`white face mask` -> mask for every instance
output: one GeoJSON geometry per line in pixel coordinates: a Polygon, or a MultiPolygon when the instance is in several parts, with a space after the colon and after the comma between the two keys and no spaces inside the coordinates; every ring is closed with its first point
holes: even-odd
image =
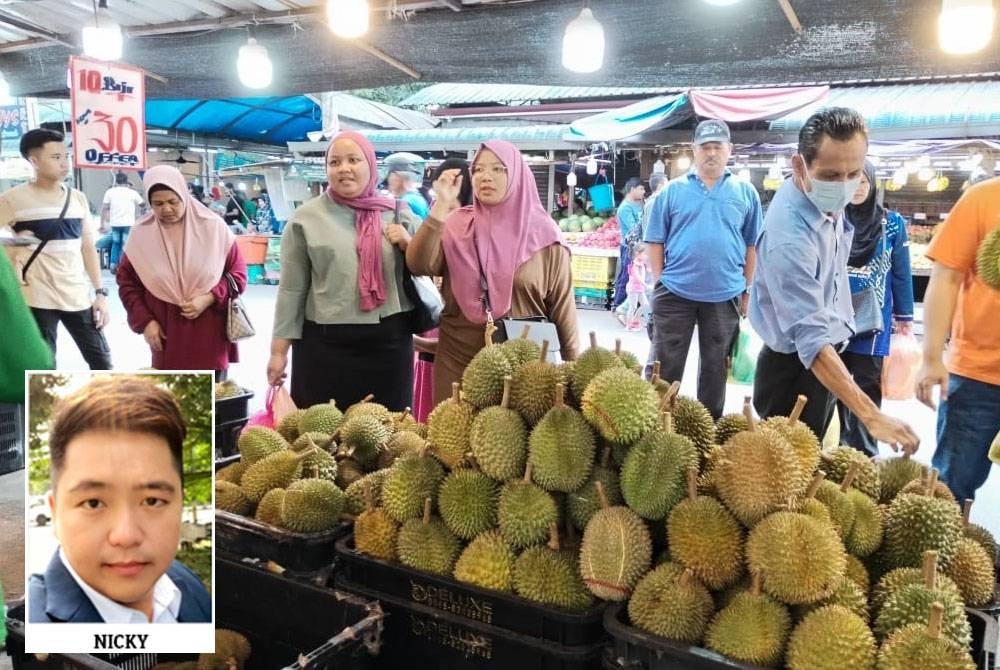
{"type": "Polygon", "coordinates": [[[842,182],[838,181],[825,181],[810,177],[811,190],[804,195],[823,213],[837,213],[844,209],[851,200],[861,181],[861,176],[857,178],[842,182]]]}

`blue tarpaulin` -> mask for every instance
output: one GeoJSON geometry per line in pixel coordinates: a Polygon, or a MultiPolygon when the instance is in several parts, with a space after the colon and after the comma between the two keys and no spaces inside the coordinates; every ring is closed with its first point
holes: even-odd
{"type": "Polygon", "coordinates": [[[322,113],[319,105],[310,97],[301,95],[288,97],[244,98],[209,100],[191,100],[159,99],[147,100],[145,110],[147,127],[188,132],[265,144],[282,145],[288,142],[305,140],[308,132],[320,130],[322,125],[322,113]]]}

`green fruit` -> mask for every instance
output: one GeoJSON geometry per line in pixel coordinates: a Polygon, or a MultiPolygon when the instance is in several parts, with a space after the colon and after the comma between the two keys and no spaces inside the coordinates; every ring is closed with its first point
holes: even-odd
{"type": "Polygon", "coordinates": [[[629,619],[636,627],[669,639],[692,644],[700,643],[714,609],[714,604],[710,593],[694,576],[692,572],[674,563],[665,563],[655,568],[638,582],[628,604],[629,619]]]}
{"type": "Polygon", "coordinates": [[[259,502],[266,492],[275,488],[285,488],[301,475],[302,461],[308,453],[296,453],[289,450],[284,450],[267,456],[248,467],[241,478],[241,485],[250,500],[255,503],[259,502]]]}
{"type": "Polygon", "coordinates": [[[652,545],[648,529],[640,517],[627,507],[621,506],[611,507],[602,499],[602,508],[592,516],[585,529],[580,552],[580,570],[585,583],[594,595],[604,600],[625,601],[638,581],[649,569],[652,555],[652,545]]]}
{"type": "Polygon", "coordinates": [[[396,558],[396,545],[399,526],[381,507],[375,507],[362,512],[356,519],[354,525],[354,540],[355,550],[382,560],[390,561],[396,558]]]}
{"type": "Polygon", "coordinates": [[[850,534],[854,524],[856,512],[851,500],[838,484],[823,480],[815,492],[815,499],[824,504],[829,511],[830,518],[838,534],[843,538],[850,534]]]}
{"type": "Polygon", "coordinates": [[[571,368],[571,372],[569,376],[572,392],[575,398],[582,400],[585,390],[593,378],[605,370],[612,368],[625,368],[622,360],[611,351],[597,346],[596,341],[596,333],[591,333],[591,347],[578,356],[571,368]]]}
{"type": "Polygon", "coordinates": [[[387,443],[385,449],[380,453],[377,462],[378,469],[389,468],[397,458],[407,453],[416,452],[426,444],[426,438],[419,433],[409,429],[402,429],[392,434],[387,443]]]}
{"type": "Polygon", "coordinates": [[[491,406],[500,404],[503,394],[504,378],[513,374],[514,367],[504,347],[497,345],[486,346],[477,353],[466,367],[462,377],[462,389],[468,402],[477,409],[481,409],[491,406]]]}
{"type": "Polygon", "coordinates": [[[931,607],[935,603],[939,603],[944,607],[942,623],[942,633],[967,649],[971,642],[971,628],[965,613],[963,602],[959,596],[947,589],[929,587],[922,583],[914,583],[903,586],[887,596],[875,620],[874,631],[880,638],[884,638],[896,630],[910,624],[925,624],[931,607]]]}
{"type": "MultiPolygon", "coordinates": [[[[500,345],[503,349],[514,370],[518,368],[522,365],[531,361],[536,361],[540,358],[541,349],[537,343],[532,340],[517,334],[518,336],[507,340],[500,345]]],[[[530,324],[526,324],[524,327],[530,329],[530,324]]]]}
{"type": "Polygon", "coordinates": [[[499,531],[490,531],[475,538],[463,551],[456,562],[453,575],[457,581],[492,590],[510,592],[513,587],[513,574],[515,559],[514,553],[502,538],[499,531]]]}
{"type": "Polygon", "coordinates": [[[526,549],[515,561],[513,578],[515,591],[519,595],[532,601],[576,611],[585,610],[593,604],[593,597],[582,581],[576,556],[571,552],[560,549],[557,534],[548,546],[536,546],[526,549]]]}
{"type": "Polygon", "coordinates": [[[783,436],[791,447],[798,461],[801,475],[801,487],[805,489],[817,468],[820,458],[820,442],[816,435],[806,424],[788,417],[775,416],[764,421],[763,425],[775,430],[783,436]]]}
{"type": "Polygon", "coordinates": [[[558,512],[555,500],[551,494],[531,482],[531,469],[529,465],[523,479],[509,481],[501,488],[498,509],[499,529],[506,543],[516,550],[543,542],[548,537],[550,524],[558,522],[558,512]]]}
{"type": "Polygon", "coordinates": [[[765,518],[750,531],[746,545],[747,566],[752,573],[761,574],[763,590],[786,604],[807,604],[824,598],[835,588],[846,567],[846,553],[840,540],[832,527],[806,515],[790,512],[777,512],[765,518]]]}
{"type": "Polygon", "coordinates": [[[561,367],[543,360],[530,360],[516,369],[512,376],[511,388],[510,407],[522,415],[527,425],[534,426],[554,405],[557,384],[565,383],[564,373],[561,367]]]}
{"type": "Polygon", "coordinates": [[[747,419],[742,413],[724,414],[716,423],[716,430],[715,441],[717,445],[725,445],[731,437],[736,434],[747,430],[749,426],[747,419]]]}
{"type": "Polygon", "coordinates": [[[425,500],[435,496],[445,473],[438,461],[425,454],[411,454],[398,459],[390,469],[383,482],[382,489],[382,502],[386,511],[392,518],[401,523],[412,518],[421,518],[425,500]]]}
{"type": "Polygon", "coordinates": [[[705,647],[740,662],[770,667],[775,666],[781,660],[790,629],[790,615],[786,607],[766,594],[745,591],[735,594],[729,603],[717,613],[710,623],[705,635],[705,647]]]}
{"type": "Polygon", "coordinates": [[[898,495],[901,489],[915,479],[921,479],[927,475],[927,467],[907,456],[892,458],[882,461],[878,465],[881,485],[878,502],[887,504],[898,495]]]}
{"type": "Polygon", "coordinates": [[[332,438],[322,433],[307,433],[300,436],[292,446],[293,451],[300,452],[314,446],[319,448],[302,461],[302,477],[307,478],[319,478],[335,482],[337,474],[337,462],[327,449],[332,443],[332,438]]]}
{"type": "Polygon", "coordinates": [[[451,470],[464,461],[471,447],[470,436],[473,420],[473,407],[461,398],[458,383],[452,383],[453,392],[451,398],[443,401],[434,408],[428,417],[428,440],[433,446],[432,453],[451,470]]]}
{"type": "Polygon", "coordinates": [[[901,492],[890,505],[885,521],[883,553],[890,567],[916,567],[922,565],[923,553],[928,550],[937,550],[940,565],[946,566],[957,550],[962,533],[962,519],[958,508],[952,501],[901,492]]]}
{"type": "Polygon", "coordinates": [[[384,405],[372,401],[373,396],[370,395],[362,400],[348,407],[344,414],[344,419],[346,420],[356,416],[366,415],[374,418],[384,424],[391,424],[393,421],[393,415],[384,405]]]}
{"type": "Polygon", "coordinates": [[[290,445],[276,431],[260,426],[252,426],[243,431],[238,438],[238,446],[241,456],[241,461],[247,466],[254,464],[269,455],[290,449],[290,445]]]}
{"type": "Polygon", "coordinates": [[[588,384],[581,399],[581,409],[584,417],[606,439],[613,443],[625,445],[634,443],[657,425],[659,398],[652,386],[638,376],[623,367],[617,367],[600,373],[588,384]]]}
{"type": "Polygon", "coordinates": [[[534,481],[549,491],[571,492],[582,486],[591,473],[596,447],[596,439],[592,430],[582,415],[574,409],[564,404],[561,383],[557,387],[557,397],[555,406],[547,412],[531,432],[528,443],[529,455],[528,460],[532,467],[534,481]]]}
{"type": "MultiPolygon", "coordinates": [[[[928,495],[928,486],[930,486],[930,481],[925,478],[920,480],[914,480],[905,485],[900,491],[900,494],[907,493],[919,495],[928,495]]],[[[935,480],[931,492],[932,496],[939,499],[948,501],[952,503],[956,502],[954,495],[944,482],[935,480]]]]}
{"type": "Polygon", "coordinates": [[[864,591],[849,577],[845,575],[838,579],[832,592],[820,600],[809,604],[796,607],[796,613],[800,618],[809,612],[827,605],[839,605],[847,608],[865,621],[869,621],[868,599],[864,591]]]}
{"type": "Polygon", "coordinates": [[[433,574],[451,574],[460,546],[459,540],[445,525],[440,519],[431,517],[431,500],[426,499],[423,519],[410,519],[403,524],[397,537],[397,554],[400,562],[409,567],[433,574]]]}
{"type": "Polygon", "coordinates": [[[285,440],[291,444],[298,438],[300,434],[298,426],[302,416],[305,414],[305,410],[298,409],[285,415],[279,422],[275,429],[285,440]]]}
{"type": "Polygon", "coordinates": [[[300,434],[310,432],[319,432],[333,435],[343,420],[343,415],[332,400],[328,403],[314,405],[306,409],[300,417],[298,428],[300,434]]]}
{"type": "Polygon", "coordinates": [[[391,434],[391,421],[377,418],[375,415],[357,411],[353,416],[346,417],[340,427],[341,441],[341,448],[347,450],[357,461],[363,465],[373,464],[384,450],[391,434]]]}
{"type": "Polygon", "coordinates": [[[345,508],[345,513],[357,516],[366,509],[365,492],[365,486],[371,486],[373,498],[373,506],[377,507],[382,504],[382,486],[389,469],[381,469],[370,473],[351,483],[345,490],[346,499],[345,508]]]}
{"type": "Polygon", "coordinates": [[[902,627],[893,632],[884,642],[878,656],[878,670],[910,670],[917,668],[924,670],[976,670],[976,666],[969,654],[968,649],[946,637],[929,633],[927,625],[916,623],[902,627]]]}
{"type": "MultiPolygon", "coordinates": [[[[887,598],[894,593],[909,585],[924,585],[925,579],[922,568],[897,568],[883,575],[874,588],[871,595],[871,608],[872,614],[877,616],[887,598]]],[[[958,586],[948,577],[939,572],[935,576],[936,588],[947,592],[956,597],[960,597],[958,586]]]]}
{"type": "Polygon", "coordinates": [[[678,434],[689,438],[700,454],[704,455],[715,442],[716,427],[713,419],[707,408],[696,399],[683,396],[677,396],[671,409],[674,431],[678,434]]]}
{"type": "Polygon", "coordinates": [[[860,557],[870,556],[882,544],[884,532],[881,511],[872,499],[855,489],[849,489],[846,494],[849,502],[853,506],[854,516],[853,523],[850,531],[844,538],[844,545],[850,553],[860,557]]]}
{"type": "Polygon", "coordinates": [[[240,460],[223,467],[215,473],[216,481],[226,481],[234,484],[238,484],[246,467],[245,463],[240,460]]]}
{"type": "Polygon", "coordinates": [[[985,284],[996,290],[1000,291],[1000,227],[994,227],[985,237],[978,247],[976,259],[976,272],[985,284]]]}
{"type": "Polygon", "coordinates": [[[686,494],[687,471],[691,468],[697,468],[699,459],[696,449],[688,438],[663,430],[656,430],[649,433],[631,448],[626,456],[621,470],[620,481],[623,496],[627,505],[643,518],[651,520],[664,520],[670,511],[686,494]]]}
{"type": "Polygon", "coordinates": [[[997,544],[995,539],[989,531],[981,526],[969,523],[963,527],[963,535],[968,538],[973,540],[979,544],[987,553],[991,564],[997,565],[997,544]]]}
{"type": "Polygon", "coordinates": [[[600,502],[596,487],[596,482],[601,482],[608,499],[610,505],[620,505],[623,501],[620,488],[618,472],[607,465],[606,460],[604,465],[596,465],[587,481],[579,489],[567,495],[567,512],[575,527],[580,530],[584,529],[594,513],[601,508],[600,502]]]}
{"type": "Polygon", "coordinates": [[[335,527],[339,522],[339,518],[344,509],[345,501],[344,493],[331,481],[324,479],[303,479],[291,483],[286,489],[281,509],[281,517],[283,526],[293,531],[310,533],[326,531],[335,527]]]}
{"type": "Polygon", "coordinates": [[[695,497],[690,496],[678,503],[670,513],[667,523],[668,540],[673,560],[692,570],[695,576],[710,589],[719,590],[736,582],[743,575],[743,532],[735,518],[715,499],[703,496],[695,497]]]}
{"type": "Polygon", "coordinates": [[[721,500],[740,522],[750,528],[770,513],[786,507],[789,501],[803,492],[803,479],[799,462],[787,440],[779,433],[763,426],[753,426],[752,429],[733,436],[714,459],[712,470],[712,480],[721,500]]]}
{"type": "Polygon", "coordinates": [[[881,493],[881,484],[878,466],[863,453],[851,447],[842,446],[836,448],[831,451],[822,453],[823,469],[827,472],[828,478],[831,482],[841,483],[853,463],[860,464],[856,476],[852,483],[853,487],[861,491],[873,499],[878,500],[881,493]]]}
{"type": "Polygon", "coordinates": [[[855,556],[848,554],[846,565],[846,576],[852,580],[867,597],[871,587],[869,574],[863,563],[855,556]]]}
{"type": "Polygon", "coordinates": [[[281,514],[281,510],[285,494],[285,488],[277,488],[269,491],[263,496],[257,506],[256,513],[254,518],[260,522],[269,524],[278,527],[282,527],[281,514]]]}
{"type": "Polygon", "coordinates": [[[828,605],[810,613],[797,625],[790,636],[786,656],[786,667],[790,670],[871,670],[875,667],[876,643],[866,622],[848,609],[838,605],[828,605]]]}
{"type": "Polygon", "coordinates": [[[966,605],[970,607],[984,607],[994,600],[994,586],[996,582],[994,566],[985,550],[972,539],[963,537],[959,540],[957,550],[943,572],[955,582],[966,605]]]}
{"type": "Polygon", "coordinates": [[[227,481],[217,479],[215,482],[215,505],[216,509],[244,516],[249,515],[253,508],[253,503],[238,485],[227,481]]]}
{"type": "Polygon", "coordinates": [[[496,482],[478,470],[466,469],[457,469],[450,473],[441,484],[438,495],[438,506],[441,517],[446,526],[461,539],[470,540],[476,536],[496,526],[499,488],[496,482]]]}

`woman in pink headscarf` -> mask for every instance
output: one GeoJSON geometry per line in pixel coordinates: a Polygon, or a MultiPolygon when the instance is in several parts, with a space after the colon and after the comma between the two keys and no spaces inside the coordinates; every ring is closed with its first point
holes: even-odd
{"type": "Polygon", "coordinates": [[[182,173],[172,166],[158,165],[147,171],[143,179],[143,188],[152,211],[134,225],[116,275],[121,299],[126,311],[130,328],[144,337],[152,352],[152,367],[163,370],[213,369],[222,380],[230,363],[238,361],[238,347],[226,338],[226,311],[229,286],[224,274],[234,277],[240,293],[246,288],[246,265],[232,234],[221,218],[191,196],[182,173]]]}
{"type": "Polygon", "coordinates": [[[485,276],[492,317],[544,317],[555,324],[560,341],[551,345],[559,348],[564,361],[577,357],[577,318],[572,286],[569,250],[561,243],[558,228],[541,204],[534,178],[518,149],[507,141],[493,140],[482,144],[471,165],[473,205],[455,208],[462,179],[458,170],[446,170],[433,185],[437,200],[407,249],[407,263],[413,274],[441,276],[444,303],[434,370],[434,401],[439,402],[450,395],[452,382],[460,381],[464,368],[484,344],[485,311],[481,277],[485,276]]]}
{"type": "Polygon", "coordinates": [[[419,221],[405,206],[394,224],[395,200],[376,193],[377,169],[373,147],[361,134],[347,130],[336,135],[327,150],[326,165],[329,186],[323,194],[305,203],[293,213],[283,232],[281,258],[282,269],[276,304],[273,335],[267,374],[271,385],[283,382],[291,349],[291,396],[300,408],[334,400],[342,410],[370,393],[381,403],[396,411],[412,405],[413,348],[410,316],[413,308],[403,289],[404,251],[419,221]]]}

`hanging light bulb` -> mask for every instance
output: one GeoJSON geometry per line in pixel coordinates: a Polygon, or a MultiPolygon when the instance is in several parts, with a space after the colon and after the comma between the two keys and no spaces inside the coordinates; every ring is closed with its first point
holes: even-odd
{"type": "Polygon", "coordinates": [[[938,38],[941,49],[947,53],[961,55],[974,53],[984,48],[991,41],[995,15],[992,0],[943,0],[941,13],[938,18],[938,38]]]}
{"type": "Polygon", "coordinates": [[[586,173],[592,176],[597,174],[598,170],[598,164],[596,159],[592,156],[586,161],[586,173]]]}
{"type": "Polygon", "coordinates": [[[677,168],[682,171],[685,171],[689,169],[691,165],[691,158],[686,155],[681,155],[677,160],[677,168]]]}
{"type": "Polygon", "coordinates": [[[123,38],[121,28],[111,17],[107,9],[106,0],[101,0],[93,17],[89,19],[82,29],[82,47],[85,55],[98,60],[113,61],[121,58],[123,49],[123,38]]]}
{"type": "Polygon", "coordinates": [[[579,16],[571,21],[567,26],[564,33],[562,45],[562,63],[564,68],[573,72],[582,73],[591,73],[600,70],[603,64],[605,45],[605,41],[603,27],[595,18],[590,8],[585,6],[581,11],[579,16]]]}
{"type": "Polygon", "coordinates": [[[327,0],[327,16],[329,29],[337,36],[348,39],[361,37],[368,31],[370,10],[367,0],[327,0]]]}
{"type": "Polygon", "coordinates": [[[665,164],[661,159],[657,159],[654,163],[651,171],[655,174],[665,174],[665,164]]]}
{"type": "Polygon", "coordinates": [[[932,177],[934,178],[929,179],[927,183],[926,188],[928,192],[935,192],[939,190],[939,179],[936,177],[932,177]]]}
{"type": "Polygon", "coordinates": [[[574,187],[577,185],[577,178],[575,172],[569,172],[566,178],[566,182],[567,186],[574,187]]]}
{"type": "Polygon", "coordinates": [[[268,87],[272,80],[272,64],[266,48],[253,37],[249,37],[246,45],[240,47],[237,62],[238,75],[241,82],[248,88],[258,89],[268,87]]]}
{"type": "Polygon", "coordinates": [[[935,173],[933,169],[929,167],[923,167],[918,171],[917,175],[918,179],[925,182],[933,178],[935,173]]]}
{"type": "Polygon", "coordinates": [[[929,155],[924,154],[917,158],[916,164],[921,167],[927,167],[931,165],[931,161],[929,155]]]}

